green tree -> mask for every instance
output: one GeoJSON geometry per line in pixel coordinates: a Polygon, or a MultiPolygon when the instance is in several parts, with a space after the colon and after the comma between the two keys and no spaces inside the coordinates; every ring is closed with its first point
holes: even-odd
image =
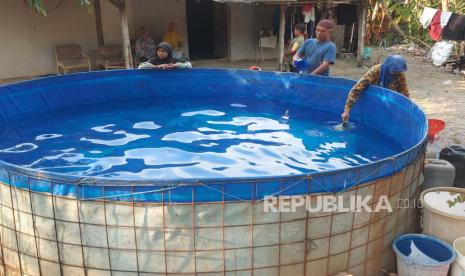
{"type": "MultiPolygon", "coordinates": [[[[388,2],[389,11],[393,18],[394,23],[399,25],[407,35],[414,37],[426,42],[430,43],[432,42],[428,34],[428,30],[423,28],[420,23],[420,18],[423,11],[424,7],[441,8],[442,4],[442,0],[411,0],[407,1],[389,0],[388,2]]],[[[465,1],[461,0],[448,0],[448,7],[449,11],[461,14],[465,14],[465,1]]]]}
{"type": "MultiPolygon", "coordinates": [[[[45,16],[47,15],[47,8],[44,2],[44,0],[23,0],[23,2],[27,4],[29,7],[33,8],[38,12],[45,16]]],[[[76,0],[76,1],[79,6],[86,7],[90,11],[88,12],[92,11],[92,5],[91,0],[76,0]]],[[[65,1],[67,0],[61,0],[61,2],[65,1]]]]}

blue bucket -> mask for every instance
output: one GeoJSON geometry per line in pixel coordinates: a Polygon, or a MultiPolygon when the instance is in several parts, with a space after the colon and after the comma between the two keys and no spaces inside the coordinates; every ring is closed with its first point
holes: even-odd
{"type": "Polygon", "coordinates": [[[397,255],[398,275],[401,276],[413,276],[417,275],[428,276],[446,276],[448,272],[450,264],[456,259],[456,253],[451,245],[439,239],[430,236],[419,234],[407,234],[398,237],[393,243],[393,249],[397,255]],[[412,253],[412,243],[424,257],[422,258],[413,258],[410,256],[412,253]]]}
{"type": "Polygon", "coordinates": [[[307,60],[305,59],[298,59],[294,61],[294,66],[301,72],[303,72],[307,70],[309,66],[309,64],[307,60]]]}

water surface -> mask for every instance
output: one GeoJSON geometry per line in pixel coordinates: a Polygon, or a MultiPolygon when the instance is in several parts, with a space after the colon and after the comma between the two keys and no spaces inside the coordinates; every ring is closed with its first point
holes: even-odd
{"type": "Polygon", "coordinates": [[[1,125],[0,144],[0,159],[24,167],[81,176],[98,176],[131,179],[203,178],[224,177],[255,177],[298,174],[339,169],[355,166],[386,158],[402,151],[401,147],[379,132],[357,123],[348,131],[336,131],[333,127],[339,123],[339,115],[320,111],[305,107],[271,101],[225,97],[219,98],[162,98],[158,97],[121,102],[103,103],[81,106],[38,115],[1,125]]]}

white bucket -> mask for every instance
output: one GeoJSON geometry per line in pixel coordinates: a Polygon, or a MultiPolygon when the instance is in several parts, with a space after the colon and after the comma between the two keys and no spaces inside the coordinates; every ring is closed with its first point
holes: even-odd
{"type": "Polygon", "coordinates": [[[457,254],[457,258],[455,262],[452,267],[452,271],[451,276],[465,276],[465,237],[461,237],[461,238],[456,239],[453,244],[453,247],[457,254]]]}
{"type": "Polygon", "coordinates": [[[433,188],[423,191],[420,197],[423,207],[423,234],[434,236],[439,238],[451,244],[458,238],[465,236],[465,203],[456,202],[453,206],[450,206],[448,202],[454,202],[458,195],[465,195],[465,189],[461,188],[447,187],[440,187],[436,188],[433,188]]]}
{"type": "Polygon", "coordinates": [[[398,276],[447,276],[450,265],[456,258],[456,253],[452,247],[447,243],[434,237],[420,234],[408,234],[397,237],[392,246],[397,256],[397,260],[398,276]]]}

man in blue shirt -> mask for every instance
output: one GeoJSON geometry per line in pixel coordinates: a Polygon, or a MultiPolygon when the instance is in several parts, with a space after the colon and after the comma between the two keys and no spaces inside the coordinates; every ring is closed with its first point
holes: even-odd
{"type": "Polygon", "coordinates": [[[330,20],[321,20],[316,27],[316,38],[306,40],[296,53],[293,59],[296,60],[301,59],[305,60],[306,70],[303,71],[310,74],[328,76],[329,74],[329,69],[330,65],[334,64],[336,60],[336,54],[337,52],[336,45],[332,42],[330,40],[333,24],[330,20]]]}

